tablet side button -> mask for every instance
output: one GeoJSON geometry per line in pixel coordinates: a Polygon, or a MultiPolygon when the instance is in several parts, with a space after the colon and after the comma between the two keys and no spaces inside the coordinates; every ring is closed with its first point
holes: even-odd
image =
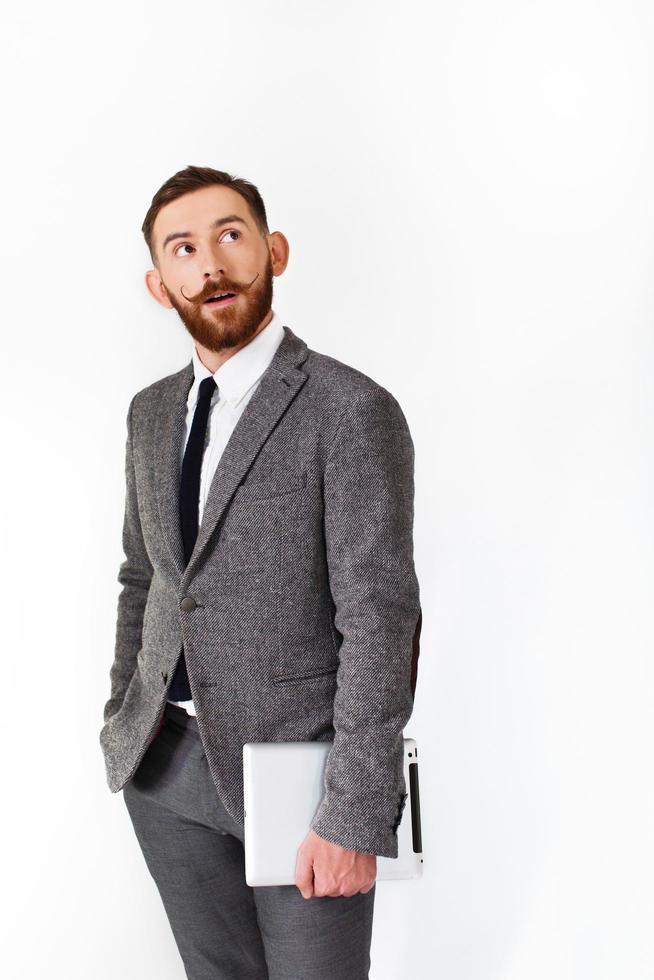
{"type": "Polygon", "coordinates": [[[410,797],[411,795],[411,814],[413,845],[413,851],[416,853],[422,853],[422,845],[418,774],[418,762],[409,763],[410,797]]]}

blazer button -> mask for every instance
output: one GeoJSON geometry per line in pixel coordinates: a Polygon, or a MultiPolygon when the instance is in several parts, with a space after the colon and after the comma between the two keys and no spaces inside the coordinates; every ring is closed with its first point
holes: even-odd
{"type": "Polygon", "coordinates": [[[196,600],[191,596],[185,596],[180,603],[182,610],[187,611],[192,611],[196,608],[197,604],[196,600]]]}

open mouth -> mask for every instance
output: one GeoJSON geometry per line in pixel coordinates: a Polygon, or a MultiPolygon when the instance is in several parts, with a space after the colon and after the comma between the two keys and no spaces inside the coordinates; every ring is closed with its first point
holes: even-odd
{"type": "Polygon", "coordinates": [[[214,307],[220,307],[228,305],[237,299],[237,294],[229,292],[215,294],[204,301],[204,305],[210,305],[214,307]]]}

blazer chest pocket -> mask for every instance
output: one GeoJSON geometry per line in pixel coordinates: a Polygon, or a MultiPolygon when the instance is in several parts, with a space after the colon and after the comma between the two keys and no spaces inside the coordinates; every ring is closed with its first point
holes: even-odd
{"type": "Polygon", "coordinates": [[[302,489],[307,485],[308,474],[304,469],[300,471],[276,472],[267,477],[258,477],[254,479],[248,479],[242,484],[237,493],[239,500],[248,501],[267,500],[286,495],[302,489]]]}
{"type": "Polygon", "coordinates": [[[225,529],[225,557],[227,572],[278,576],[284,546],[288,547],[289,538],[297,521],[297,509],[302,492],[307,484],[307,471],[276,472],[267,477],[259,477],[255,480],[246,480],[237,491],[231,505],[225,529]]]}

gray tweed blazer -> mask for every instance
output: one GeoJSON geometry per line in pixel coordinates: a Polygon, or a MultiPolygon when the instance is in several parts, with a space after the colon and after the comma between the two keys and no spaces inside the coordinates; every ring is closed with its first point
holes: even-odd
{"type": "Polygon", "coordinates": [[[413,710],[422,615],[413,557],[414,449],[405,417],[393,394],[358,370],[312,349],[286,325],[285,336],[232,433],[214,475],[193,554],[185,568],[179,511],[180,458],[188,392],[193,380],[193,363],[137,392],[127,414],[126,493],[114,663],[110,669],[111,690],[99,736],[110,790],[117,793],[130,779],[162,723],[168,688],[183,644],[198,726],[216,788],[231,815],[243,822],[242,747],[246,741],[334,740],[326,762],[324,796],[311,825],[317,834],[346,848],[396,858],[398,828],[407,795],[403,772],[403,729],[413,710]]]}

